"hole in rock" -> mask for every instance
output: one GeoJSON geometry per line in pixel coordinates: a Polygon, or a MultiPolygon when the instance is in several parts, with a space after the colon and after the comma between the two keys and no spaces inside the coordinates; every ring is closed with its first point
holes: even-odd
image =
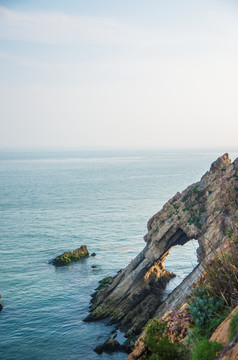
{"type": "Polygon", "coordinates": [[[167,285],[164,291],[163,300],[165,300],[170,293],[183,281],[185,277],[189,275],[198,264],[197,253],[196,251],[199,247],[198,240],[193,239],[182,245],[177,245],[170,248],[169,253],[164,262],[166,270],[175,273],[176,277],[172,278],[167,285]]]}

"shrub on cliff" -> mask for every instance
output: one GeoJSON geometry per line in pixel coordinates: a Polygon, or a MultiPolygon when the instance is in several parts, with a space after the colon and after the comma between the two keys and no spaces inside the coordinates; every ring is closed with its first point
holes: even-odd
{"type": "Polygon", "coordinates": [[[146,333],[145,339],[143,340],[148,349],[148,353],[146,358],[150,360],[168,360],[166,359],[175,360],[188,360],[190,354],[189,350],[186,346],[181,343],[172,343],[164,334],[166,323],[156,319],[154,319],[148,323],[145,329],[146,333]]]}
{"type": "Polygon", "coordinates": [[[192,316],[194,322],[196,327],[196,335],[208,336],[215,330],[224,319],[225,315],[224,314],[224,306],[225,304],[223,300],[216,297],[209,297],[206,288],[198,286],[194,291],[192,300],[190,304],[189,311],[192,316]]]}
{"type": "Polygon", "coordinates": [[[197,343],[193,351],[193,353],[192,360],[215,360],[216,358],[217,353],[222,349],[222,344],[219,343],[214,341],[210,341],[207,339],[203,339],[203,340],[197,343]]]}
{"type": "Polygon", "coordinates": [[[226,305],[232,308],[238,305],[238,243],[237,230],[235,234],[231,230],[227,230],[228,239],[226,249],[221,250],[221,252],[216,256],[214,260],[205,267],[206,275],[205,285],[208,291],[211,296],[217,296],[221,298],[225,301],[226,305]]]}
{"type": "Polygon", "coordinates": [[[229,341],[230,339],[231,343],[238,334],[238,312],[237,310],[235,314],[232,318],[229,325],[228,331],[229,341]]]}

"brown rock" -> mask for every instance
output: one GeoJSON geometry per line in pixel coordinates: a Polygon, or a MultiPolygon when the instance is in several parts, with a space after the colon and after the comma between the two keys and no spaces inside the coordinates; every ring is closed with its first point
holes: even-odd
{"type": "Polygon", "coordinates": [[[161,320],[165,322],[166,323],[166,327],[164,333],[167,338],[173,343],[179,342],[184,339],[188,336],[188,332],[190,328],[192,323],[193,323],[191,315],[189,313],[189,305],[190,304],[186,303],[178,310],[170,310],[165,313],[162,317],[161,320]]]}
{"type": "Polygon", "coordinates": [[[228,330],[231,319],[234,315],[238,309],[238,305],[230,314],[218,327],[212,335],[210,339],[212,341],[216,341],[220,343],[222,343],[223,346],[228,346],[230,342],[228,338],[228,330]]]}
{"type": "Polygon", "coordinates": [[[140,337],[136,342],[133,351],[128,355],[127,360],[134,360],[141,359],[143,355],[147,348],[143,341],[141,340],[145,338],[145,331],[143,331],[140,336],[140,337]]]}
{"type": "Polygon", "coordinates": [[[238,360],[238,342],[235,342],[233,346],[228,348],[229,349],[225,349],[222,353],[217,359],[218,360],[238,360]]]}

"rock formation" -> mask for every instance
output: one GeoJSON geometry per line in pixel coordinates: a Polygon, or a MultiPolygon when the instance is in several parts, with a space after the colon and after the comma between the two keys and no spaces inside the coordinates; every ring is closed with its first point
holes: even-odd
{"type": "Polygon", "coordinates": [[[214,332],[210,338],[211,341],[216,341],[220,343],[222,343],[223,346],[227,346],[230,345],[229,337],[228,334],[228,330],[230,322],[233,316],[237,313],[238,309],[238,305],[229,315],[218,327],[214,332]]]}
{"type": "MultiPolygon", "coordinates": [[[[224,154],[212,164],[210,170],[202,177],[200,181],[190,186],[181,193],[178,193],[166,203],[162,209],[148,221],[148,232],[144,238],[146,246],[128,266],[114,277],[108,285],[98,290],[92,301],[91,312],[86,320],[90,321],[110,317],[112,323],[118,323],[126,332],[127,337],[139,334],[148,320],[154,316],[160,317],[167,311],[165,302],[162,302],[163,291],[166,284],[172,275],[165,270],[163,263],[171,248],[176,245],[183,245],[191,239],[197,239],[199,244],[198,253],[199,264],[169,296],[166,301],[171,305],[175,307],[183,302],[187,294],[191,292],[192,285],[201,274],[204,262],[211,256],[212,252],[220,247],[227,238],[226,232],[235,230],[234,219],[238,214],[237,208],[238,176],[238,158],[232,164],[228,154],[224,154]]],[[[131,359],[136,358],[132,354],[131,359]]]]}
{"type": "Polygon", "coordinates": [[[118,341],[114,338],[111,337],[107,339],[107,340],[104,344],[100,345],[97,346],[94,350],[96,353],[101,354],[104,352],[108,353],[109,354],[117,351],[117,352],[121,351],[123,352],[127,352],[128,349],[123,345],[120,345],[118,341]]]}
{"type": "Polygon", "coordinates": [[[83,245],[79,248],[78,248],[71,252],[65,252],[57,257],[52,261],[53,265],[58,266],[64,266],[69,264],[69,263],[77,261],[88,256],[89,254],[87,248],[87,246],[83,245]]]}
{"type": "Polygon", "coordinates": [[[232,342],[229,341],[228,330],[230,322],[233,316],[237,313],[238,309],[238,305],[230,314],[219,326],[212,335],[210,339],[212,341],[216,341],[222,344],[224,348],[223,349],[222,353],[218,356],[216,360],[236,360],[238,357],[238,333],[235,338],[232,342]]]}

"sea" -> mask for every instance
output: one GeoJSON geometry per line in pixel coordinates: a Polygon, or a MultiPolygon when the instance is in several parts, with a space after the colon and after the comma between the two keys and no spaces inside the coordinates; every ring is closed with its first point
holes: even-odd
{"type": "MultiPolygon", "coordinates": [[[[91,295],[97,287],[100,280],[108,276],[113,276],[128,264],[146,246],[143,238],[147,231],[147,221],[174,195],[196,181],[209,169],[211,163],[224,153],[219,150],[166,150],[155,149],[151,150],[10,150],[0,150],[0,291],[3,309],[0,313],[0,360],[59,360],[63,359],[104,360],[126,359],[127,353],[119,353],[98,355],[93,350],[97,345],[106,341],[112,334],[117,336],[118,342],[123,342],[125,335],[108,324],[108,320],[88,323],[83,321],[89,313],[91,295]],[[55,257],[63,252],[75,249],[86,244],[91,255],[94,251],[96,255],[57,269],[49,262],[55,257]]],[[[197,264],[196,251],[196,239],[181,247],[172,249],[166,260],[167,269],[174,272],[177,276],[166,290],[165,298],[197,264]]],[[[233,151],[229,154],[233,160],[237,157],[238,151],[233,151]]]]}

